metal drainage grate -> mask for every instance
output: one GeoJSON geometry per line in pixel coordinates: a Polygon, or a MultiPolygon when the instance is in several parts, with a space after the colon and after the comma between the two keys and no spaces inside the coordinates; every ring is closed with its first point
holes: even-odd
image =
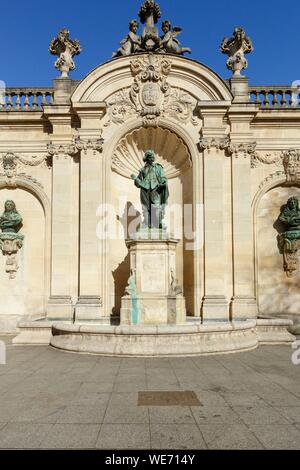
{"type": "Polygon", "coordinates": [[[138,406],[202,406],[194,391],[150,391],[148,392],[138,392],[138,406]]]}

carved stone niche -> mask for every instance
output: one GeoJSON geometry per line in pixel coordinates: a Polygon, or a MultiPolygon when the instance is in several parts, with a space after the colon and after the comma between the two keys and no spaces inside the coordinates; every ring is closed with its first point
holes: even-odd
{"type": "Polygon", "coordinates": [[[162,164],[167,178],[170,179],[175,178],[192,166],[188,149],[181,139],[177,135],[166,129],[160,128],[141,128],[126,135],[119,143],[112,157],[112,170],[124,177],[131,179],[131,174],[138,174],[140,169],[144,164],[143,160],[144,152],[148,149],[153,149],[156,156],[156,162],[162,164]]]}

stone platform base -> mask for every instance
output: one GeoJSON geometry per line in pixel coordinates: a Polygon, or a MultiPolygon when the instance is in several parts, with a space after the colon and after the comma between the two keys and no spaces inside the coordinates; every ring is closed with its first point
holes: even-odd
{"type": "Polygon", "coordinates": [[[13,338],[12,343],[18,345],[49,345],[52,333],[52,326],[55,321],[40,320],[38,321],[33,321],[23,322],[18,325],[19,329],[19,334],[13,338]]]}
{"type": "Polygon", "coordinates": [[[106,356],[122,356],[126,357],[140,356],[151,357],[184,356],[231,353],[254,349],[260,344],[272,345],[279,344],[289,345],[296,339],[288,330],[292,322],[285,319],[265,319],[238,321],[230,323],[212,322],[201,324],[195,320],[190,318],[186,325],[131,326],[127,325],[115,326],[108,325],[108,319],[103,318],[103,323],[77,323],[73,324],[55,320],[44,320],[20,323],[19,327],[20,333],[11,341],[16,345],[50,345],[58,349],[72,352],[96,354],[106,356]]]}
{"type": "MultiPolygon", "coordinates": [[[[52,326],[54,325],[65,324],[66,319],[60,321],[56,319],[43,319],[36,321],[31,321],[23,322],[19,323],[18,327],[19,331],[18,335],[13,338],[12,343],[16,345],[49,345],[52,334],[52,326]]],[[[108,324],[110,319],[107,317],[103,317],[102,321],[96,323],[103,324],[108,324]]],[[[81,325],[81,322],[77,322],[76,325],[81,325]]],[[[89,324],[85,320],[84,325],[89,324]]]]}
{"type": "Polygon", "coordinates": [[[255,330],[256,324],[255,320],[228,323],[213,323],[205,325],[191,325],[171,326],[165,325],[153,326],[149,325],[139,326],[104,326],[61,324],[53,325],[52,334],[50,345],[58,349],[71,352],[95,354],[105,356],[115,356],[132,357],[137,356],[150,357],[193,356],[239,352],[255,349],[258,345],[258,338],[255,330]]]}
{"type": "Polygon", "coordinates": [[[278,319],[263,318],[259,318],[257,321],[256,329],[258,337],[260,344],[291,344],[296,338],[288,331],[293,324],[292,320],[278,318],[278,319]]]}

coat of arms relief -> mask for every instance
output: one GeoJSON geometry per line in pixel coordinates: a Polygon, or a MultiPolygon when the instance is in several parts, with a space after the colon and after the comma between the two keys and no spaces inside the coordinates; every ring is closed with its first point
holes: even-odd
{"type": "Polygon", "coordinates": [[[144,126],[156,126],[160,117],[168,116],[184,124],[191,122],[194,126],[198,124],[198,119],[195,112],[197,101],[194,97],[184,90],[170,86],[167,80],[171,70],[171,61],[167,58],[155,55],[150,53],[145,57],[136,58],[131,61],[131,72],[134,79],[130,88],[126,88],[119,91],[110,96],[107,101],[109,114],[109,120],[106,124],[107,127],[110,123],[121,124],[132,117],[142,117],[144,126]]]}

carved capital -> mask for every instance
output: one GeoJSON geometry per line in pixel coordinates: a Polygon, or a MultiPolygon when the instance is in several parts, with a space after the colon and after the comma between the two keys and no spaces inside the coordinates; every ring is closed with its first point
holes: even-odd
{"type": "Polygon", "coordinates": [[[76,137],[74,140],[74,145],[77,151],[82,151],[86,154],[88,149],[89,150],[93,150],[94,156],[98,152],[102,152],[103,149],[104,139],[100,137],[101,138],[93,139],[87,139],[85,140],[80,137],[76,137]]]}
{"type": "Polygon", "coordinates": [[[47,152],[49,157],[54,157],[58,158],[60,157],[65,158],[68,156],[73,156],[77,154],[79,150],[80,149],[77,149],[74,143],[75,142],[63,144],[53,144],[51,141],[47,146],[47,152]]]}
{"type": "Polygon", "coordinates": [[[256,142],[244,143],[236,143],[230,142],[228,146],[228,154],[235,158],[246,158],[250,157],[252,158],[256,153],[256,142]]]}
{"type": "Polygon", "coordinates": [[[201,138],[198,144],[198,147],[200,151],[206,150],[210,151],[213,147],[217,150],[226,150],[230,144],[230,140],[228,136],[223,138],[201,138]]]}

